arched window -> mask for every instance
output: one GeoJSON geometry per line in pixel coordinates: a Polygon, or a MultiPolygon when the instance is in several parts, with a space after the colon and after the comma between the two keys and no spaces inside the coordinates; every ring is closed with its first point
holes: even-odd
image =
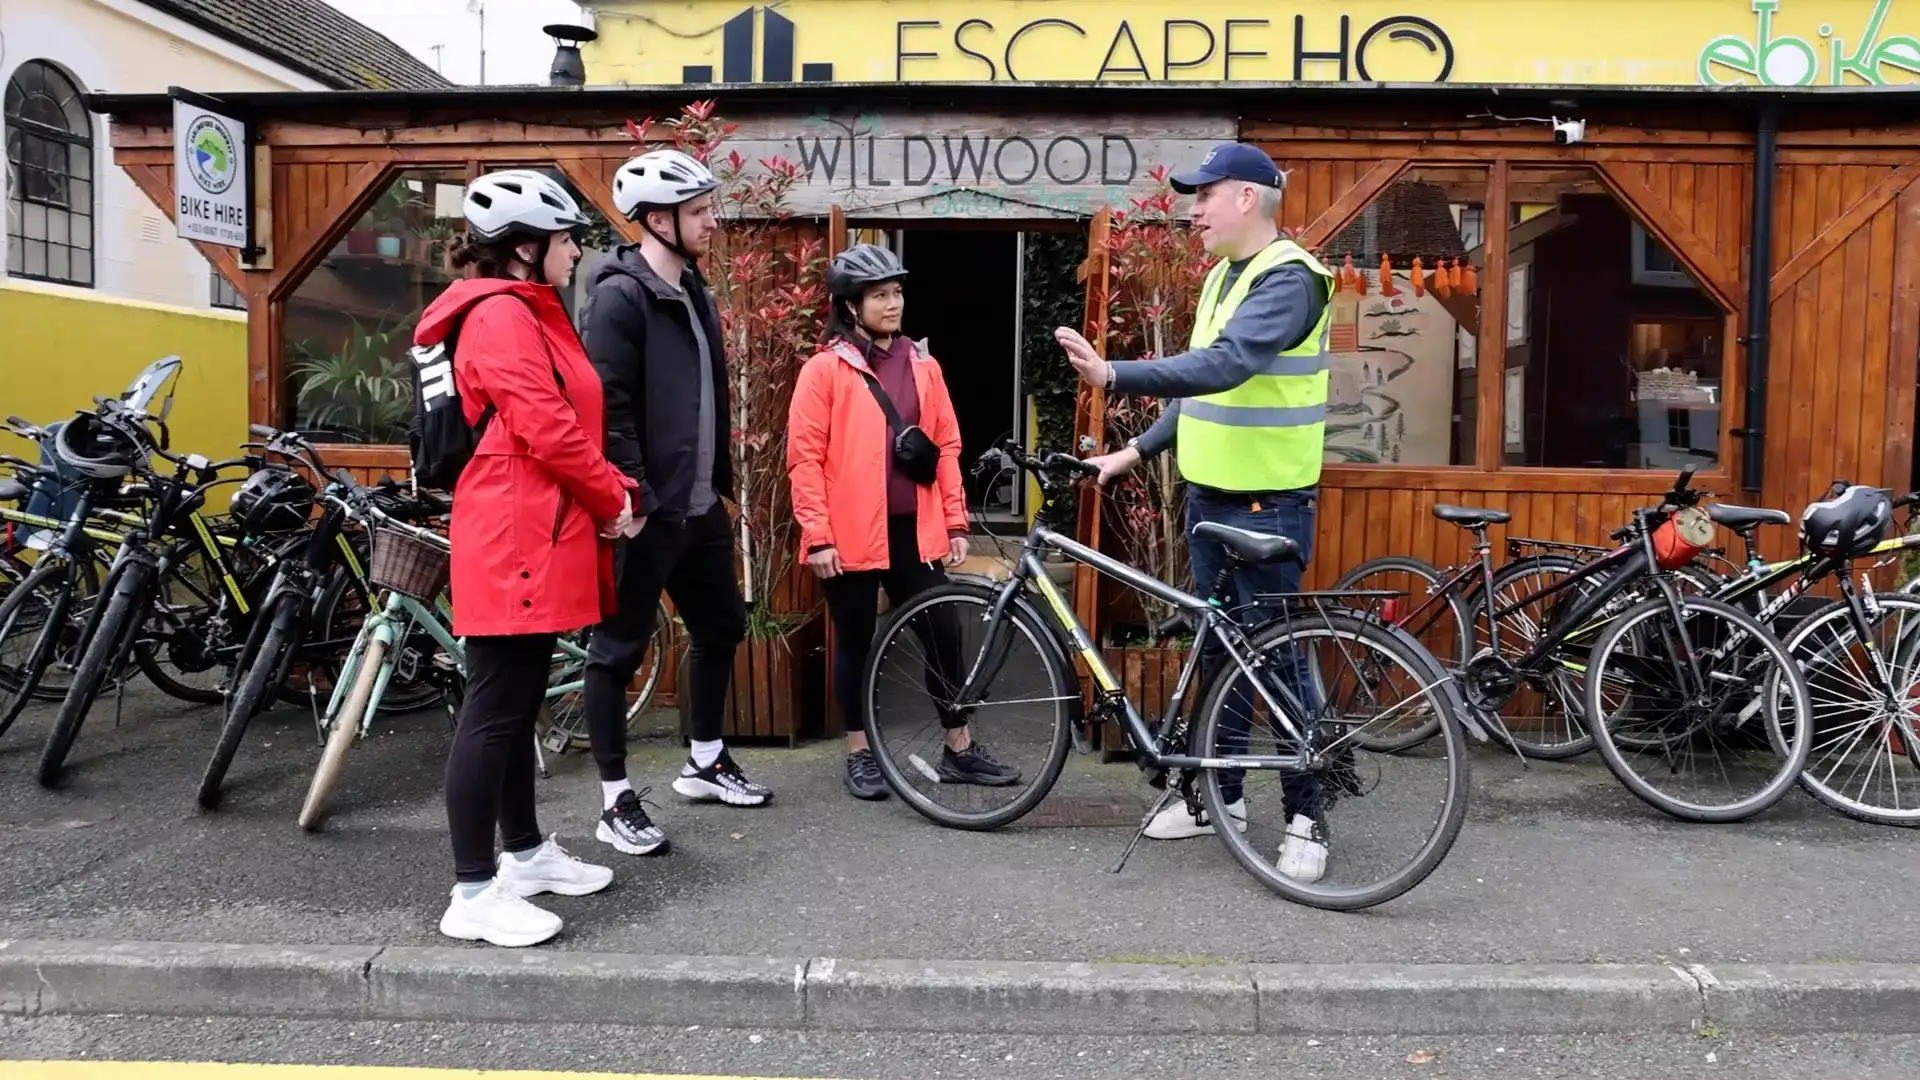
{"type": "Polygon", "coordinates": [[[14,275],[90,287],[94,284],[93,227],[92,125],[78,87],[59,69],[46,61],[33,60],[22,63],[7,83],[4,100],[4,121],[9,179],[7,195],[8,272],[14,275]]]}

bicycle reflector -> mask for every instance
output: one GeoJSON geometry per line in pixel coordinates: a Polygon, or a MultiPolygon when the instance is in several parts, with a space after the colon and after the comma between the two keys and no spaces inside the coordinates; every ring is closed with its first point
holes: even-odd
{"type": "Polygon", "coordinates": [[[1651,538],[1658,566],[1664,570],[1673,570],[1685,565],[1710,545],[1714,537],[1714,527],[1706,512],[1697,507],[1687,507],[1675,513],[1654,530],[1651,538]]]}
{"type": "Polygon", "coordinates": [[[1395,597],[1384,600],[1381,615],[1382,620],[1389,624],[1397,624],[1401,616],[1401,598],[1395,597]]]}

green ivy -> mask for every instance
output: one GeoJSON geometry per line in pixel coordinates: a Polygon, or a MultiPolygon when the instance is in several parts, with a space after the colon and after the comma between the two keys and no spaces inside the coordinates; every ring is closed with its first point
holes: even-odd
{"type": "MultiPolygon", "coordinates": [[[[1083,232],[1027,233],[1024,256],[1023,329],[1023,393],[1034,397],[1038,431],[1038,450],[1076,452],[1073,445],[1077,376],[1054,339],[1054,329],[1059,326],[1079,328],[1084,312],[1084,286],[1075,279],[1078,268],[1087,255],[1087,239],[1083,232]]],[[[1047,525],[1071,530],[1077,511],[1077,489],[1068,489],[1042,514],[1047,525]]]]}

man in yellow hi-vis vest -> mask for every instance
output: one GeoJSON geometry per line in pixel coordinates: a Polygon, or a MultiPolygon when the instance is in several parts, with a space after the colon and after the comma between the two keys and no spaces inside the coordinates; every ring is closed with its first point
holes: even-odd
{"type": "MultiPolygon", "coordinates": [[[[1305,250],[1279,235],[1276,222],[1285,178],[1265,152],[1248,144],[1216,145],[1197,169],[1171,178],[1176,191],[1195,195],[1191,219],[1210,253],[1220,258],[1202,286],[1188,352],[1145,361],[1107,363],[1076,331],[1060,327],[1055,335],[1085,382],[1118,393],[1171,398],[1159,422],[1119,451],[1095,458],[1102,485],[1164,450],[1177,446],[1179,472],[1187,482],[1188,544],[1196,591],[1206,596],[1230,559],[1221,543],[1192,537],[1191,526],[1208,521],[1293,538],[1301,548],[1301,562],[1242,567],[1234,576],[1235,603],[1248,603],[1255,592],[1296,592],[1313,540],[1314,502],[1321,471],[1329,372],[1327,346],[1332,274],[1305,250]]],[[[1318,881],[1325,872],[1328,851],[1317,778],[1311,773],[1282,776],[1285,834],[1279,852],[1279,871],[1304,882],[1318,881]]],[[[1172,839],[1206,835],[1213,829],[1205,814],[1178,801],[1167,807],[1146,828],[1148,838],[1172,839]]],[[[1248,813],[1238,772],[1221,772],[1222,793],[1236,828],[1245,831],[1248,813]]],[[[1243,681],[1232,712],[1240,738],[1222,743],[1226,752],[1244,752],[1251,712],[1243,681]]],[[[1304,680],[1296,680],[1308,707],[1318,707],[1304,680]]]]}

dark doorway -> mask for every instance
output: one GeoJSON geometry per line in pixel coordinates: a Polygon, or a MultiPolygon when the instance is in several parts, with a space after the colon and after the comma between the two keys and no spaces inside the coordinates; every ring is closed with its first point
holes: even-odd
{"type": "Polygon", "coordinates": [[[963,437],[962,465],[970,510],[996,516],[1018,512],[1019,486],[1002,484],[989,494],[988,479],[975,478],[970,470],[980,453],[1005,438],[1025,434],[1018,366],[1019,234],[1015,231],[907,229],[902,237],[903,261],[908,270],[905,330],[912,337],[923,340],[941,365],[963,437]]]}

